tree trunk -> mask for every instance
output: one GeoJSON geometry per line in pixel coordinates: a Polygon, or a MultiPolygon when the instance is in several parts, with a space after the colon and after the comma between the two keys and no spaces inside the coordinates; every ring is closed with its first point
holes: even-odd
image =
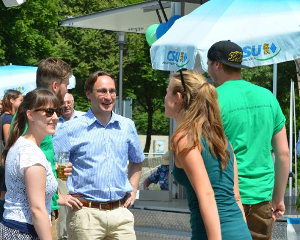
{"type": "Polygon", "coordinates": [[[149,153],[151,142],[152,129],[153,117],[153,109],[150,108],[148,111],[148,118],[147,133],[145,146],[144,151],[145,153],[149,153]]]}

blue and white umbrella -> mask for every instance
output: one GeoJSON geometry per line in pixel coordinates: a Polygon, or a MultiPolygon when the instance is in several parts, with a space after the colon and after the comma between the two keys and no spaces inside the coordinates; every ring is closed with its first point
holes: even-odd
{"type": "Polygon", "coordinates": [[[212,0],[202,5],[192,12],[176,21],[166,34],[156,41],[151,48],[151,56],[152,66],[154,69],[176,71],[181,68],[186,68],[190,69],[199,68],[207,71],[207,52],[211,45],[220,40],[230,40],[240,45],[243,49],[243,64],[247,65],[251,67],[266,65],[288,61],[296,59],[300,57],[300,0],[212,0]]]}
{"type": "MultiPolygon", "coordinates": [[[[7,90],[12,89],[17,90],[25,94],[32,90],[36,88],[36,75],[37,67],[27,66],[9,65],[7,66],[1,66],[0,69],[0,98],[3,98],[4,95],[7,90]]],[[[68,85],[68,89],[75,88],[76,81],[74,76],[73,75],[70,79],[70,84],[68,85]]]]}

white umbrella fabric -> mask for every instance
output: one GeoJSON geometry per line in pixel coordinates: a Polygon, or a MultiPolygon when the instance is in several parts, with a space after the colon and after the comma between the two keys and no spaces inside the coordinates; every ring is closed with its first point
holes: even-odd
{"type": "Polygon", "coordinates": [[[300,0],[235,0],[212,0],[198,7],[198,8],[189,14],[177,20],[167,33],[155,42],[151,48],[151,56],[152,66],[154,69],[176,71],[181,68],[186,68],[191,69],[200,67],[201,70],[207,71],[207,52],[211,45],[220,40],[230,40],[241,46],[243,50],[243,64],[250,67],[266,65],[288,61],[296,59],[300,57],[300,0]]]}
{"type": "MultiPolygon", "coordinates": [[[[7,90],[12,89],[17,90],[25,94],[32,90],[36,88],[36,75],[37,67],[27,66],[9,65],[7,66],[1,66],[0,69],[0,98],[3,98],[4,95],[7,90]]],[[[73,75],[70,79],[70,84],[68,85],[68,89],[70,89],[75,88],[76,82],[75,78],[73,75]]]]}

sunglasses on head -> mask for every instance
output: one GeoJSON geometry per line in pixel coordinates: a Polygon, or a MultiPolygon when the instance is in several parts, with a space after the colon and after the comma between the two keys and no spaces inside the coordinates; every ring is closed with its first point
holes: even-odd
{"type": "Polygon", "coordinates": [[[62,108],[40,108],[35,110],[36,111],[41,111],[45,112],[47,118],[48,117],[52,117],[54,113],[55,112],[58,118],[59,117],[61,116],[63,111],[62,108]]]}
{"type": "Polygon", "coordinates": [[[181,68],[183,69],[178,69],[180,70],[176,71],[180,73],[181,82],[183,87],[184,93],[186,93],[186,86],[184,81],[183,72],[184,71],[188,70],[185,68],[181,68]]]}

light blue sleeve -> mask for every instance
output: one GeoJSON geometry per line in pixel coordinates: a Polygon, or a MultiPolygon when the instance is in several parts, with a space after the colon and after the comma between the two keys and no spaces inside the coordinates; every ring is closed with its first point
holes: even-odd
{"type": "Polygon", "coordinates": [[[145,159],[138,136],[135,125],[133,121],[130,121],[129,134],[129,144],[128,157],[131,162],[138,163],[142,162],[145,159]]]}
{"type": "Polygon", "coordinates": [[[53,136],[53,143],[54,151],[57,158],[57,152],[63,151],[70,152],[71,145],[70,142],[71,132],[68,130],[70,125],[70,122],[66,122],[62,124],[61,125],[53,136]]]}

